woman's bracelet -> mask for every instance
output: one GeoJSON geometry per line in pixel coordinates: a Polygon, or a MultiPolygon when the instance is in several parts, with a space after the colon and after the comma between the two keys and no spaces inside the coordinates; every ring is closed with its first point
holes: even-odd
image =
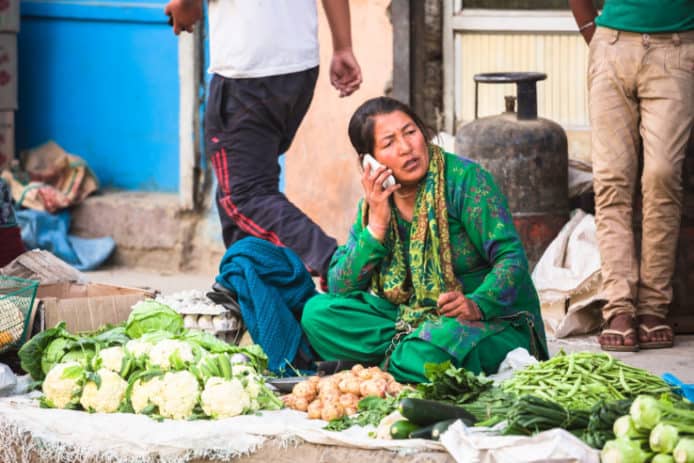
{"type": "Polygon", "coordinates": [[[587,29],[593,26],[595,26],[594,20],[592,20],[580,26],[578,30],[580,31],[578,32],[582,32],[587,29]]]}

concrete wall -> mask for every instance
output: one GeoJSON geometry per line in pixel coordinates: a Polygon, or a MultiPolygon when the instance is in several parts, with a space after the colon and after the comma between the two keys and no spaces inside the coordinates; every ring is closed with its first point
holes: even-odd
{"type": "Polygon", "coordinates": [[[321,70],[312,104],[285,159],[285,192],[291,200],[341,243],[345,241],[356,211],[356,204],[362,193],[356,156],[347,136],[348,121],[356,108],[367,99],[385,93],[391,80],[393,58],[392,29],[387,10],[390,0],[351,0],[353,48],[362,70],[363,78],[362,87],[350,97],[341,99],[329,82],[329,69],[332,52],[330,30],[321,7],[319,30],[321,50],[321,70]]]}

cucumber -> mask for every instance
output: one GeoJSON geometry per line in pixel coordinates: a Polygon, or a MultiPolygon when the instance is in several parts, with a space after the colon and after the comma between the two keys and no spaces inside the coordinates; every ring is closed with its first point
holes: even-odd
{"type": "Polygon", "coordinates": [[[432,432],[435,425],[430,425],[428,426],[420,427],[409,433],[409,438],[432,439],[432,432]]]}
{"type": "Polygon", "coordinates": [[[406,420],[400,420],[391,425],[390,432],[393,439],[406,439],[410,437],[410,434],[419,428],[417,425],[406,420]]]}
{"type": "Polygon", "coordinates": [[[443,421],[437,423],[432,426],[431,436],[433,440],[438,440],[441,434],[447,430],[454,422],[458,420],[457,418],[447,420],[443,421]]]}
{"type": "Polygon", "coordinates": [[[399,409],[400,413],[412,423],[422,426],[426,426],[434,424],[441,421],[452,419],[460,419],[467,425],[473,425],[477,419],[470,413],[461,407],[454,405],[430,400],[410,398],[405,398],[400,402],[399,409]]]}

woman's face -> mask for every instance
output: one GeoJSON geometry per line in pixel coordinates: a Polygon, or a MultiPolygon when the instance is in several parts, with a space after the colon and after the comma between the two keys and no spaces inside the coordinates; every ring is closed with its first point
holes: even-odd
{"type": "Polygon", "coordinates": [[[381,114],[374,116],[374,157],[381,163],[390,168],[398,182],[404,186],[417,184],[427,174],[429,159],[427,142],[423,134],[415,123],[408,115],[401,111],[395,111],[387,114],[381,114]]]}

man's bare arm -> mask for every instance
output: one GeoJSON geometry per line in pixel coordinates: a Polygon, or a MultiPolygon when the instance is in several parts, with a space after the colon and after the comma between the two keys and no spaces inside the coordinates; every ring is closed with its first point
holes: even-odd
{"type": "Polygon", "coordinates": [[[597,11],[594,6],[592,0],[569,0],[569,4],[578,27],[586,42],[589,44],[595,31],[595,26],[594,21],[597,16],[597,11]]]}
{"type": "Polygon", "coordinates": [[[202,18],[202,0],[170,0],[165,7],[165,14],[169,16],[175,33],[177,36],[181,31],[193,32],[194,25],[202,18]]]}
{"type": "Polygon", "coordinates": [[[330,68],[330,82],[340,93],[341,97],[350,95],[359,88],[362,81],[361,71],[352,50],[351,29],[351,20],[348,0],[322,0],[323,5],[331,31],[333,46],[333,56],[330,68]]]}

